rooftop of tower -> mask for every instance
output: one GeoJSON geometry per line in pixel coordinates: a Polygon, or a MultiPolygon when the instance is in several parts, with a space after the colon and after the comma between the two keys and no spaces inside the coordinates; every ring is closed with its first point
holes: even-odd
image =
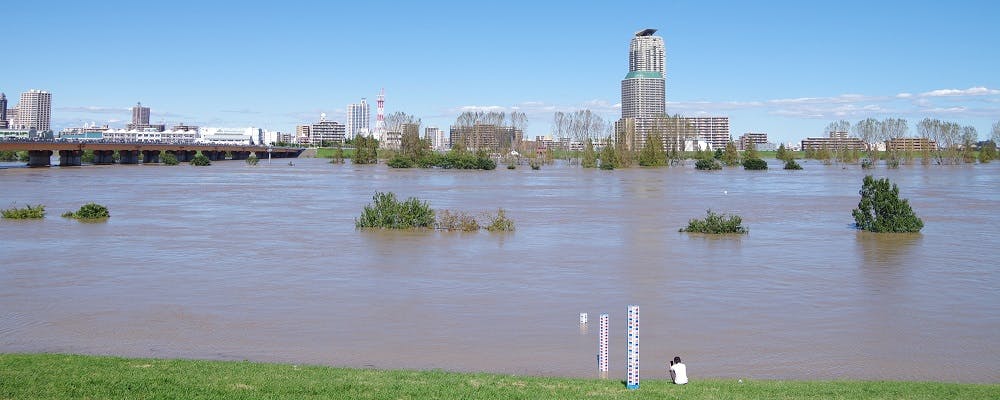
{"type": "Polygon", "coordinates": [[[652,36],[657,30],[658,29],[649,28],[641,30],[635,33],[635,36],[639,37],[640,36],[652,36]]]}

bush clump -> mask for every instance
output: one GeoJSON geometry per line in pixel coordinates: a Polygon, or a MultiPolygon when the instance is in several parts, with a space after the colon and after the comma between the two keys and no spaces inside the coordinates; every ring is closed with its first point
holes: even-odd
{"type": "Polygon", "coordinates": [[[106,219],[110,217],[109,210],[105,206],[94,203],[88,203],[80,207],[79,211],[73,212],[68,211],[61,216],[63,217],[89,221],[106,219]]]}
{"type": "Polygon", "coordinates": [[[195,166],[207,166],[211,165],[211,161],[203,154],[199,152],[190,162],[190,165],[195,166]]]}
{"type": "Polygon", "coordinates": [[[873,232],[889,232],[893,233],[914,232],[919,232],[923,226],[922,220],[916,216],[906,199],[900,199],[897,185],[891,184],[887,178],[876,179],[869,175],[864,178],[862,187],[859,193],[861,197],[858,207],[852,211],[857,229],[873,232]]]}
{"type": "Polygon", "coordinates": [[[456,212],[446,210],[442,210],[438,215],[437,221],[435,225],[437,229],[451,231],[464,231],[468,232],[473,231],[478,231],[481,227],[477,220],[472,216],[460,211],[456,212]]]}
{"type": "Polygon", "coordinates": [[[13,207],[0,211],[2,214],[2,218],[9,219],[40,219],[45,217],[45,209],[44,205],[37,205],[33,206],[29,204],[22,208],[13,207]]]}
{"type": "Polygon", "coordinates": [[[745,170],[764,170],[768,169],[767,163],[763,159],[757,158],[749,158],[744,160],[742,164],[745,170]]]}
{"type": "Polygon", "coordinates": [[[732,233],[743,234],[748,233],[748,229],[742,226],[742,218],[736,215],[717,214],[707,209],[707,216],[703,219],[691,219],[687,227],[678,231],[683,232],[713,234],[725,234],[732,233]]]}
{"type": "Polygon", "coordinates": [[[415,162],[410,158],[398,154],[393,157],[387,161],[387,165],[392,168],[412,168],[415,166],[415,162]]]}
{"type": "Polygon", "coordinates": [[[365,207],[360,217],[355,220],[357,228],[380,228],[401,229],[425,227],[433,227],[435,220],[434,210],[429,207],[428,203],[412,197],[402,202],[398,201],[394,193],[390,192],[376,192],[373,198],[373,203],[365,207]]]}
{"type": "Polygon", "coordinates": [[[493,232],[511,232],[515,230],[514,223],[511,219],[506,216],[504,208],[498,208],[496,215],[486,214],[490,222],[486,227],[487,230],[493,232]]]}
{"type": "Polygon", "coordinates": [[[170,166],[179,165],[179,161],[174,153],[167,152],[163,152],[160,157],[162,164],[170,166]]]}
{"type": "Polygon", "coordinates": [[[259,159],[255,154],[251,153],[251,155],[247,158],[246,159],[246,164],[251,165],[249,166],[254,166],[258,165],[259,161],[259,159]]]}
{"type": "Polygon", "coordinates": [[[713,159],[701,159],[695,162],[695,168],[698,170],[722,170],[722,165],[717,160],[713,159]]]}
{"type": "Polygon", "coordinates": [[[785,162],[784,166],[784,170],[801,170],[804,168],[793,159],[789,159],[785,162]]]}

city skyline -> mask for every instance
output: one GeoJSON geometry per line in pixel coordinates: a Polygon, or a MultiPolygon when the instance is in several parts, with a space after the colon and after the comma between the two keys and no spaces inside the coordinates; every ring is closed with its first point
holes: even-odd
{"type": "Polygon", "coordinates": [[[38,32],[18,41],[18,61],[8,63],[0,77],[0,91],[13,95],[35,88],[53,93],[53,130],[89,123],[124,125],[130,120],[130,106],[139,101],[152,109],[150,123],[253,127],[289,132],[326,111],[330,119],[346,124],[346,106],[386,90],[386,112],[403,111],[421,118],[426,126],[448,127],[461,112],[470,110],[523,111],[529,116],[526,138],[549,134],[553,112],[590,108],[610,123],[620,118],[620,83],[628,55],[628,41],[638,29],[653,28],[664,39],[667,56],[667,113],[689,116],[730,116],[733,139],[746,132],[766,132],[773,141],[788,142],[819,135],[829,122],[840,119],[907,117],[912,134],[920,117],[939,118],[977,127],[980,138],[987,138],[993,121],[1000,120],[1000,78],[990,70],[996,63],[990,17],[1000,6],[972,1],[946,7],[872,5],[861,2],[809,5],[808,10],[795,3],[731,4],[721,2],[643,5],[643,11],[607,4],[572,7],[513,2],[501,12],[484,5],[447,3],[393,5],[249,4],[237,9],[215,4],[198,5],[182,1],[171,7],[153,9],[121,5],[98,8],[72,2],[49,8],[23,2],[5,6],[5,25],[9,30],[38,32]],[[517,24],[483,24],[481,17],[508,12],[517,24]],[[333,14],[358,15],[331,23],[323,16],[333,14]],[[146,48],[149,56],[134,59],[131,48],[146,48]],[[185,20],[183,28],[169,21],[185,20]],[[142,34],[121,35],[130,29],[142,34]]]}

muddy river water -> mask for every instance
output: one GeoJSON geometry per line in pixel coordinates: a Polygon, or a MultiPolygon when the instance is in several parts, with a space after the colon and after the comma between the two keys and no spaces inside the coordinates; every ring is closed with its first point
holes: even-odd
{"type": "Polygon", "coordinates": [[[896,182],[926,226],[919,235],[881,235],[856,232],[852,217],[864,170],[806,161],[803,171],[742,171],[699,172],[692,167],[601,171],[563,165],[477,172],[332,165],[316,158],[247,165],[236,160],[208,166],[92,166],[61,168],[0,168],[0,207],[44,203],[49,215],[42,221],[0,220],[0,352],[51,352],[286,362],[359,367],[435,369],[585,377],[596,376],[597,314],[611,314],[611,377],[624,376],[626,305],[641,306],[641,370],[644,377],[664,377],[666,360],[680,354],[693,376],[793,379],[884,379],[998,382],[1000,371],[1000,163],[970,166],[910,166],[873,172],[896,182]],[[377,190],[421,198],[435,208],[480,213],[503,207],[517,224],[513,234],[356,230],[354,220],[377,190]],[[741,214],[750,234],[740,237],[710,237],[677,232],[688,220],[709,210],[741,214]],[[58,216],[91,201],[106,205],[113,215],[106,223],[79,223],[58,216]],[[590,313],[588,326],[579,325],[580,312],[590,313]]]}

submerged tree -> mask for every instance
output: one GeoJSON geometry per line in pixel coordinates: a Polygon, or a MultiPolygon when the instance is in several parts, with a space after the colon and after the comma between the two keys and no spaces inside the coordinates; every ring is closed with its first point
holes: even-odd
{"type": "Polygon", "coordinates": [[[916,216],[906,199],[900,199],[897,185],[891,184],[887,178],[876,179],[869,175],[864,178],[862,188],[859,193],[861,197],[858,207],[852,212],[858,229],[874,232],[919,232],[923,226],[922,220],[916,216]]]}
{"type": "Polygon", "coordinates": [[[722,158],[723,163],[727,166],[735,166],[739,164],[739,154],[733,141],[729,141],[727,144],[724,152],[722,158]]]}

